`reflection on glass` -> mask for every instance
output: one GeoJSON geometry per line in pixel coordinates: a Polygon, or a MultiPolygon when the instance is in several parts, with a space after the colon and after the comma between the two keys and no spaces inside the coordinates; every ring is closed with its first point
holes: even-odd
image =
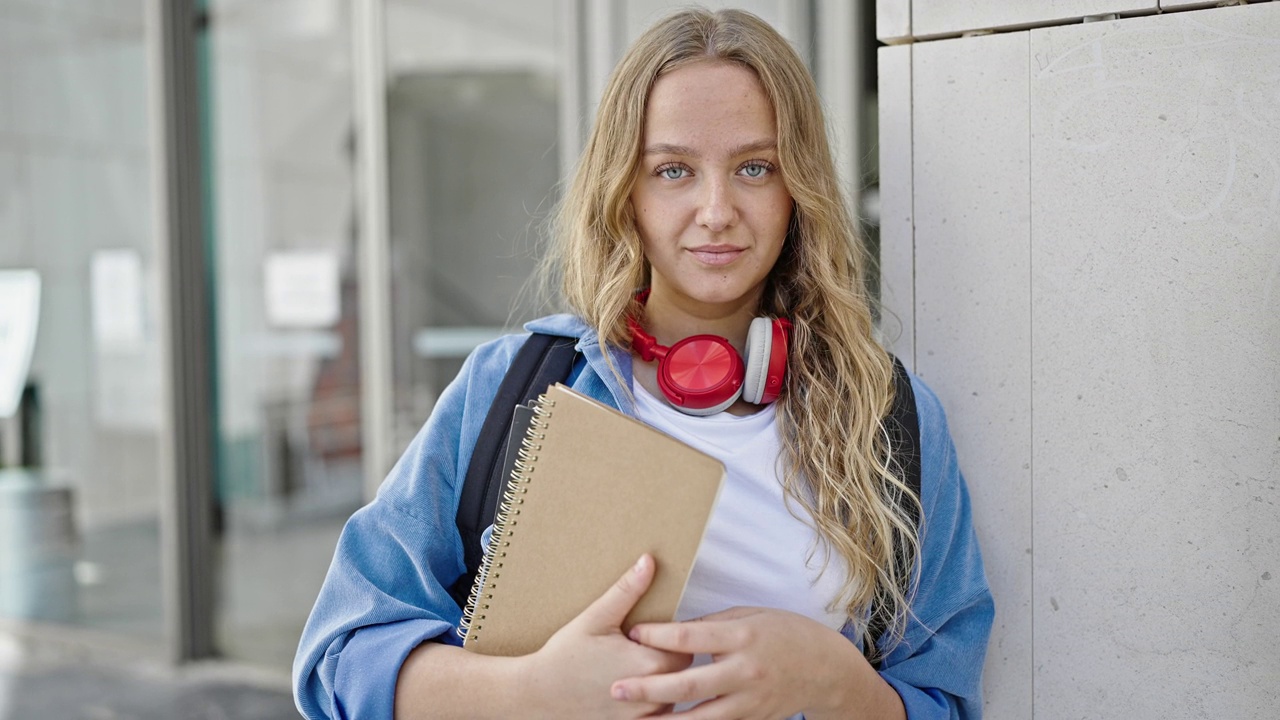
{"type": "Polygon", "coordinates": [[[558,44],[555,0],[470,3],[429,0],[398,0],[387,7],[388,126],[392,276],[392,347],[395,382],[395,427],[397,446],[404,447],[426,419],[440,390],[451,380],[472,347],[535,315],[537,309],[517,304],[536,263],[535,245],[556,198],[558,177],[558,44]]]}
{"type": "MultiPolygon", "coordinates": [[[[54,3],[11,1],[0,3],[0,271],[28,269],[39,275],[41,288],[34,348],[17,415],[0,420],[0,500],[0,616],[90,627],[159,644],[163,633],[158,520],[162,412],[155,236],[152,228],[150,166],[153,150],[148,127],[147,48],[142,3],[54,3]]],[[[0,327],[0,345],[14,340],[14,326],[0,327]]]]}
{"type": "Polygon", "coordinates": [[[361,457],[352,155],[353,106],[348,4],[337,0],[268,3],[216,0],[211,3],[206,59],[211,156],[218,360],[219,540],[217,643],[227,657],[287,669],[344,522],[361,501],[361,457]]]}

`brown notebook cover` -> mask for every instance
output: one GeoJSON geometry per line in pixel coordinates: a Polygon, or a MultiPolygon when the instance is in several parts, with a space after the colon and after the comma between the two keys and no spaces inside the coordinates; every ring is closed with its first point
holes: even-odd
{"type": "Polygon", "coordinates": [[[550,636],[601,595],[646,551],[655,556],[657,572],[652,586],[628,616],[625,627],[641,622],[672,621],[726,471],[719,461],[605,405],[557,384],[538,400],[536,418],[525,437],[523,452],[499,511],[491,547],[466,611],[464,648],[488,655],[520,655],[538,650],[550,636]]]}

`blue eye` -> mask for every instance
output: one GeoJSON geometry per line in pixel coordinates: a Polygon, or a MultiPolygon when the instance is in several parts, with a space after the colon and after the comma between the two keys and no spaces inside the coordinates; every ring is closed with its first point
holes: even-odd
{"type": "Polygon", "coordinates": [[[687,171],[684,167],[677,165],[668,165],[657,170],[657,174],[662,177],[669,180],[677,180],[682,178],[686,175],[687,171]]]}
{"type": "Polygon", "coordinates": [[[767,164],[757,162],[744,165],[741,171],[745,176],[754,179],[758,179],[763,177],[772,169],[767,164]]]}

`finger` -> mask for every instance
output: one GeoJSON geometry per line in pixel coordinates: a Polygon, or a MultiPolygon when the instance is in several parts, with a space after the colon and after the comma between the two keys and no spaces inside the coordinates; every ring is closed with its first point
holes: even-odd
{"type": "Polygon", "coordinates": [[[728,675],[718,663],[710,663],[678,672],[640,677],[625,678],[614,682],[610,689],[611,695],[615,700],[646,703],[672,704],[705,700],[726,693],[729,682],[728,675]]]}
{"type": "Polygon", "coordinates": [[[760,708],[741,695],[732,695],[708,700],[676,714],[669,709],[666,714],[656,714],[648,717],[655,718],[670,718],[678,720],[719,720],[754,717],[753,712],[759,713],[760,708]]]}
{"type": "Polygon", "coordinates": [[[758,607],[740,606],[736,606],[728,609],[708,614],[694,619],[702,621],[714,621],[733,620],[761,614],[762,609],[758,607]]]}
{"type": "Polygon", "coordinates": [[[579,620],[586,623],[589,629],[596,631],[606,631],[619,629],[626,616],[648,589],[653,579],[655,566],[653,558],[647,552],[603,594],[577,616],[579,620]]]}
{"type": "Polygon", "coordinates": [[[627,635],[634,641],[656,649],[685,654],[705,654],[718,655],[741,649],[749,640],[750,629],[740,623],[732,621],[690,621],[674,623],[648,623],[635,625],[627,635]]]}

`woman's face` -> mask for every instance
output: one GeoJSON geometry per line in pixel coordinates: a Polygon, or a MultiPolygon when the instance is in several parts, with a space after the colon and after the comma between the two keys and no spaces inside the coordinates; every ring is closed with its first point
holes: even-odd
{"type": "Polygon", "coordinates": [[[774,111],[753,71],[731,63],[708,61],[688,65],[660,77],[652,88],[646,112],[642,152],[631,199],[646,256],[652,267],[651,301],[660,299],[695,310],[710,310],[707,306],[756,307],[769,273],[782,250],[792,210],[792,200],[779,171],[774,111]]]}

